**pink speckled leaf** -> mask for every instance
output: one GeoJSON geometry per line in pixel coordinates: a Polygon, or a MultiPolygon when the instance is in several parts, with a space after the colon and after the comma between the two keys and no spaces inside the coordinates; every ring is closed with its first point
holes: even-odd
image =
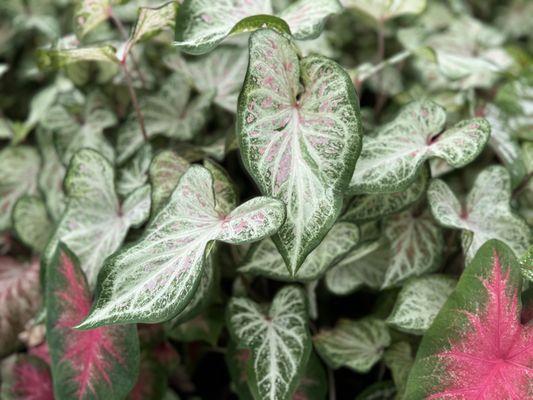
{"type": "Polygon", "coordinates": [[[521,306],[519,297],[522,284],[519,265],[510,249],[502,242],[491,240],[482,246],[462,276],[456,288],[435,319],[422,341],[407,386],[405,398],[412,400],[424,399],[433,400],[501,400],[505,399],[524,400],[533,398],[533,324],[522,325],[520,319],[521,306]]]}
{"type": "Polygon", "coordinates": [[[139,348],[136,325],[129,325],[102,327],[87,331],[78,331],[73,329],[89,312],[92,301],[92,297],[85,277],[74,255],[61,244],[47,270],[46,300],[47,304],[47,340],[51,354],[55,396],[57,400],[104,399],[108,400],[123,399],[134,385],[138,374],[139,358],[139,348]]]}
{"type": "Polygon", "coordinates": [[[194,164],[184,174],[165,205],[149,224],[143,237],[131,246],[125,248],[107,260],[99,277],[97,290],[98,296],[90,314],[79,327],[85,329],[108,324],[132,322],[161,322],[169,319],[183,310],[191,300],[200,282],[206,258],[211,253],[213,241],[219,240],[229,243],[243,243],[256,241],[275,233],[284,221],[285,213],[283,203],[275,199],[263,197],[254,198],[228,213],[217,211],[218,196],[215,191],[213,174],[204,167],[194,164]]]}
{"type": "Polygon", "coordinates": [[[250,41],[250,60],[247,75],[239,101],[237,128],[242,158],[246,168],[259,187],[262,193],[282,200],[287,206],[287,219],[277,235],[273,238],[291,273],[295,274],[307,256],[321,241],[333,225],[340,211],[342,200],[342,192],[346,189],[361,147],[361,131],[357,97],[353,85],[345,71],[336,63],[323,57],[314,55],[300,59],[295,45],[284,37],[270,30],[259,30],[252,35],[250,41]]]}
{"type": "Polygon", "coordinates": [[[2,399],[9,400],[55,400],[52,383],[52,379],[49,366],[41,359],[37,357],[29,355],[17,355],[11,366],[8,364],[2,372],[2,399]]]}

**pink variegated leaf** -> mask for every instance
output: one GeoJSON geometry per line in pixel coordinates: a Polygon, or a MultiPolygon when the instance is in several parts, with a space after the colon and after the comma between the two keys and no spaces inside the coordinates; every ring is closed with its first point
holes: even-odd
{"type": "Polygon", "coordinates": [[[88,313],[93,300],[85,277],[74,255],[61,244],[47,270],[46,300],[47,304],[47,339],[51,356],[55,395],[58,400],[104,399],[108,400],[123,399],[132,388],[137,377],[139,361],[139,349],[136,326],[128,325],[99,328],[87,331],[78,331],[73,329],[88,313]]]}
{"type": "Polygon", "coordinates": [[[2,372],[2,390],[0,393],[1,398],[5,400],[55,400],[50,369],[46,362],[39,358],[31,355],[17,355],[11,365],[6,365],[2,372]]]}
{"type": "Polygon", "coordinates": [[[492,239],[483,245],[463,274],[455,290],[446,302],[422,340],[407,386],[405,398],[411,400],[425,399],[432,400],[478,400],[533,399],[533,324],[523,325],[520,320],[521,306],[519,297],[522,283],[519,265],[511,249],[501,242],[492,239]]]}

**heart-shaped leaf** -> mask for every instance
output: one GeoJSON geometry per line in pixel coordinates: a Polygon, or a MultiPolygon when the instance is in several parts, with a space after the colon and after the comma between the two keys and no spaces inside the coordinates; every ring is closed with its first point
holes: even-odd
{"type": "Polygon", "coordinates": [[[44,203],[39,197],[26,195],[20,198],[15,205],[13,212],[13,227],[21,241],[37,253],[41,253],[44,249],[53,231],[53,224],[48,215],[46,207],[44,203]]]}
{"type": "Polygon", "coordinates": [[[37,189],[37,176],[40,166],[40,159],[39,155],[32,147],[26,146],[18,146],[16,147],[7,147],[0,151],[0,231],[7,229],[11,224],[11,216],[12,210],[16,202],[22,195],[29,194],[35,194],[37,189]]]}
{"type": "Polygon", "coordinates": [[[247,374],[248,384],[252,393],[256,399],[286,400],[290,399],[297,386],[300,376],[304,373],[311,349],[311,342],[307,325],[307,308],[305,296],[302,290],[294,286],[287,286],[280,290],[276,295],[266,315],[258,304],[246,298],[233,298],[228,305],[228,325],[232,338],[237,341],[239,347],[251,350],[251,356],[248,361],[247,374]]]}
{"type": "Polygon", "coordinates": [[[45,259],[46,263],[50,261],[60,241],[66,244],[76,255],[80,260],[82,269],[87,277],[90,286],[94,287],[96,279],[105,259],[120,247],[130,227],[140,225],[148,218],[150,207],[150,186],[146,185],[134,191],[121,204],[116,194],[114,185],[115,177],[114,169],[107,159],[93,150],[87,149],[82,149],[72,157],[65,180],[65,186],[68,202],[67,208],[45,252],[45,259]]]}
{"type": "Polygon", "coordinates": [[[375,363],[380,360],[386,347],[389,346],[391,339],[386,324],[381,320],[374,318],[366,318],[356,321],[342,319],[336,324],[335,328],[321,331],[313,338],[316,350],[324,361],[332,368],[336,369],[342,366],[348,367],[359,373],[365,373],[369,371],[375,363]]]}
{"type": "Polygon", "coordinates": [[[450,189],[442,180],[433,180],[430,184],[428,191],[428,198],[434,218],[443,226],[462,230],[462,242],[467,261],[471,260],[482,244],[491,239],[497,239],[502,241],[512,248],[517,256],[521,256],[526,252],[530,242],[530,229],[526,223],[512,212],[510,206],[511,194],[509,173],[502,166],[492,166],[479,173],[463,207],[450,189]]]}
{"type": "Polygon", "coordinates": [[[523,399],[530,398],[532,393],[533,342],[533,326],[520,324],[520,301],[518,297],[521,291],[520,268],[511,250],[501,242],[492,239],[481,247],[470,265],[465,269],[457,286],[422,339],[408,383],[405,398],[412,399],[523,399]]]}
{"type": "Polygon", "coordinates": [[[478,118],[463,121],[448,129],[443,132],[446,118],[445,110],[440,106],[430,101],[418,101],[409,104],[403,108],[393,121],[380,128],[375,136],[366,135],[363,139],[363,148],[350,184],[350,192],[355,193],[374,193],[402,191],[408,187],[416,178],[418,172],[426,160],[436,157],[443,159],[449,164],[456,168],[462,167],[474,160],[482,150],[488,140],[490,132],[490,125],[483,119],[478,118]]]}
{"type": "Polygon", "coordinates": [[[426,8],[426,0],[341,0],[342,5],[349,9],[354,9],[372,18],[377,23],[383,23],[384,21],[408,14],[420,14],[426,8]]]}
{"type": "Polygon", "coordinates": [[[92,295],[84,275],[75,256],[61,244],[53,260],[47,267],[46,303],[47,311],[46,315],[47,339],[52,361],[51,365],[54,384],[54,392],[57,400],[88,399],[123,399],[135,383],[138,371],[139,359],[139,348],[136,325],[102,327],[89,331],[79,331],[72,329],[88,314],[92,300],[92,295]]]}
{"type": "Polygon", "coordinates": [[[270,195],[283,201],[287,208],[287,219],[274,240],[289,269],[296,272],[307,256],[321,241],[334,223],[340,211],[342,200],[342,193],[346,188],[360,150],[361,130],[357,99],[353,85],[344,70],[334,62],[320,56],[310,56],[299,60],[295,46],[284,37],[270,30],[261,30],[252,34],[250,41],[250,60],[247,77],[239,100],[237,129],[243,163],[263,194],[270,195]]]}
{"type": "Polygon", "coordinates": [[[221,214],[216,211],[217,200],[215,196],[213,178],[210,172],[202,166],[192,165],[181,178],[170,199],[149,224],[142,239],[108,259],[99,277],[98,296],[89,316],[78,326],[83,329],[114,323],[131,322],[158,322],[166,320],[183,310],[195,292],[203,270],[205,257],[212,250],[212,244],[215,240],[236,244],[256,241],[273,234],[283,222],[285,214],[283,205],[279,200],[263,197],[257,197],[243,204],[228,214],[221,214]]]}
{"type": "Polygon", "coordinates": [[[445,302],[455,287],[456,281],[452,278],[445,275],[429,275],[410,280],[403,286],[399,294],[392,312],[387,319],[386,322],[398,329],[409,333],[422,334],[428,329],[445,302]]]}
{"type": "Polygon", "coordinates": [[[341,222],[334,225],[323,240],[308,256],[299,270],[295,272],[288,269],[282,257],[271,239],[265,239],[256,245],[252,246],[247,255],[244,263],[239,270],[242,273],[248,273],[256,275],[262,275],[274,279],[285,281],[301,281],[305,282],[319,279],[326,271],[331,266],[341,259],[352,249],[356,246],[359,240],[359,229],[356,225],[349,223],[341,222]]]}
{"type": "Polygon", "coordinates": [[[35,356],[18,354],[12,365],[7,365],[2,368],[2,398],[6,400],[55,400],[52,382],[52,378],[49,366],[41,359],[35,356]]]}

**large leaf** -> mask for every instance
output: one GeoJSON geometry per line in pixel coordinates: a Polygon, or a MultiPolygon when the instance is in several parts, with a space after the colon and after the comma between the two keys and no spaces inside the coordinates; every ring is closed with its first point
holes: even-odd
{"type": "Polygon", "coordinates": [[[342,5],[347,8],[356,10],[372,18],[377,23],[382,23],[387,20],[407,14],[419,14],[426,8],[426,0],[341,0],[342,5]]]}
{"type": "Polygon", "coordinates": [[[475,119],[462,121],[443,132],[446,118],[445,110],[440,106],[430,101],[417,101],[409,104],[403,108],[393,121],[385,125],[374,136],[368,135],[363,138],[363,148],[350,184],[350,190],[354,193],[394,192],[406,189],[416,178],[418,172],[427,159],[436,157],[443,159],[449,164],[456,168],[462,167],[474,160],[482,150],[488,140],[490,132],[490,125],[483,119],[475,119]]]}
{"type": "Polygon", "coordinates": [[[452,278],[445,275],[429,275],[408,281],[399,293],[394,309],[387,319],[386,322],[398,329],[409,333],[422,334],[428,329],[443,305],[455,287],[456,281],[452,278]]]}
{"type": "Polygon", "coordinates": [[[217,200],[215,196],[213,178],[210,172],[202,166],[192,165],[181,178],[170,199],[149,224],[142,238],[108,259],[99,277],[98,296],[90,314],[80,326],[85,329],[112,323],[131,322],[158,322],[166,320],[180,312],[187,305],[197,288],[204,266],[205,256],[212,250],[212,242],[216,240],[236,244],[252,242],[271,235],[277,230],[284,220],[284,206],[279,200],[263,197],[257,197],[243,204],[228,214],[221,214],[216,211],[217,200]]]}
{"type": "Polygon", "coordinates": [[[366,318],[356,321],[342,319],[338,322],[335,328],[321,331],[313,338],[316,350],[325,362],[332,368],[338,368],[342,366],[348,367],[359,373],[365,373],[369,371],[374,364],[380,360],[386,347],[390,344],[390,336],[387,327],[383,321],[373,318],[366,318]]]}
{"type": "Polygon", "coordinates": [[[247,374],[248,384],[255,399],[264,399],[279,400],[290,399],[307,364],[311,348],[311,342],[307,325],[307,309],[305,296],[302,290],[293,286],[287,286],[278,292],[266,314],[258,304],[246,298],[233,298],[228,305],[228,325],[233,339],[237,341],[239,347],[251,350],[251,356],[248,362],[247,374]]]}
{"type": "Polygon", "coordinates": [[[150,187],[146,185],[136,190],[120,203],[114,188],[115,173],[113,168],[107,159],[93,150],[87,149],[81,149],[72,159],[65,180],[65,186],[68,202],[66,210],[45,252],[45,260],[49,262],[59,242],[64,242],[77,256],[80,260],[82,269],[87,277],[90,286],[94,287],[96,278],[105,259],[120,247],[130,227],[142,224],[148,218],[150,207],[150,187]]]}
{"type": "Polygon", "coordinates": [[[271,238],[262,241],[256,245],[252,246],[247,255],[243,265],[238,269],[242,273],[247,273],[266,276],[270,278],[285,281],[312,281],[318,279],[325,273],[327,269],[345,256],[359,242],[359,229],[356,225],[349,223],[341,222],[334,225],[323,240],[308,256],[300,268],[296,272],[289,270],[271,238]]]}
{"type": "Polygon", "coordinates": [[[520,268],[511,250],[501,242],[493,240],[483,245],[462,275],[457,286],[423,338],[408,383],[405,398],[412,399],[527,399],[533,396],[533,346],[533,326],[520,324],[520,301],[521,283],[520,268]]]}
{"type": "Polygon", "coordinates": [[[43,251],[53,231],[53,224],[49,218],[45,204],[39,197],[26,195],[20,198],[15,205],[13,212],[13,228],[22,242],[33,249],[34,251],[39,253],[43,251]]]}
{"type": "Polygon", "coordinates": [[[511,194],[509,173],[502,166],[492,166],[479,173],[463,207],[445,182],[433,179],[428,190],[428,197],[433,215],[441,225],[462,230],[462,236],[463,250],[466,256],[467,260],[471,260],[483,243],[491,239],[501,240],[513,249],[517,256],[521,256],[526,252],[530,242],[530,229],[526,223],[512,212],[510,206],[511,194]]]}
{"type": "Polygon", "coordinates": [[[55,400],[53,389],[51,372],[49,366],[41,359],[35,356],[18,354],[12,365],[6,365],[2,370],[2,387],[0,392],[2,399],[9,400],[55,400]]]}
{"type": "Polygon", "coordinates": [[[67,399],[123,399],[133,386],[138,372],[139,356],[139,348],[136,325],[128,325],[98,328],[88,331],[80,331],[72,329],[88,314],[92,300],[92,295],[84,275],[75,256],[61,244],[51,263],[47,267],[46,302],[47,311],[46,316],[47,340],[50,351],[55,396],[58,400],[67,399]]]}
{"type": "Polygon", "coordinates": [[[278,17],[273,16],[273,8],[270,0],[218,0],[215,5],[208,0],[186,0],[180,9],[176,26],[176,45],[181,49],[192,54],[200,54],[208,52],[229,35],[253,31],[257,29],[268,27],[286,33],[290,31],[296,39],[309,39],[317,37],[322,30],[325,20],[329,15],[340,12],[342,9],[337,0],[298,0],[281,12],[278,17]]]}
{"type": "Polygon", "coordinates": [[[347,186],[360,150],[361,134],[360,120],[356,96],[353,85],[348,76],[336,63],[320,56],[310,56],[299,60],[295,46],[284,37],[270,30],[261,30],[252,35],[250,41],[250,61],[244,86],[239,101],[237,128],[244,165],[259,187],[262,193],[282,200],[287,206],[287,220],[273,240],[291,271],[297,271],[307,256],[320,242],[332,226],[340,211],[342,200],[341,194],[347,186]]]}
{"type": "Polygon", "coordinates": [[[40,165],[40,160],[39,155],[32,147],[26,146],[19,146],[15,147],[7,147],[0,151],[0,231],[4,230],[11,225],[11,216],[12,210],[17,200],[24,194],[34,194],[37,189],[37,176],[40,165]]]}
{"type": "Polygon", "coordinates": [[[0,356],[7,354],[17,346],[18,342],[18,334],[24,330],[26,324],[37,312],[41,305],[41,298],[39,284],[39,259],[23,263],[9,257],[4,256],[0,258],[0,356]]]}

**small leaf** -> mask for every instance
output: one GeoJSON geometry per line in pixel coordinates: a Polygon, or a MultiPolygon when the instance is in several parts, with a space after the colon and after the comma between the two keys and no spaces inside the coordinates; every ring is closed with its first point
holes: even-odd
{"type": "Polygon", "coordinates": [[[411,347],[408,342],[395,342],[384,352],[384,362],[391,371],[392,375],[397,391],[397,399],[402,399],[403,393],[404,393],[409,373],[414,362],[414,359],[412,355],[411,347]]]}
{"type": "Polygon", "coordinates": [[[92,300],[91,291],[74,255],[61,244],[53,260],[47,269],[46,300],[47,312],[46,316],[47,340],[51,354],[55,396],[58,400],[85,399],[123,399],[135,384],[139,362],[139,349],[136,326],[132,325],[123,326],[103,327],[88,331],[79,331],[72,329],[88,314],[92,300]]]}
{"type": "Polygon", "coordinates": [[[405,399],[440,399],[449,398],[470,400],[483,398],[490,399],[531,398],[531,387],[533,355],[533,326],[520,324],[520,301],[517,297],[521,291],[520,267],[510,249],[499,241],[493,240],[484,244],[479,250],[471,263],[464,271],[455,290],[448,299],[422,340],[407,386],[405,399]]]}
{"type": "Polygon", "coordinates": [[[492,166],[481,172],[476,179],[463,207],[448,186],[442,180],[433,180],[430,184],[428,191],[428,198],[432,212],[436,220],[443,226],[462,230],[462,238],[463,250],[468,262],[478,250],[482,244],[491,239],[501,240],[513,249],[517,256],[521,256],[526,252],[530,242],[530,230],[526,222],[512,212],[510,206],[511,194],[509,173],[502,166],[492,166]]]}
{"type": "Polygon", "coordinates": [[[239,272],[265,276],[274,279],[284,281],[302,281],[306,282],[318,279],[325,273],[327,269],[341,259],[352,249],[356,246],[359,240],[359,229],[355,224],[341,222],[334,225],[322,241],[308,256],[302,265],[300,269],[295,272],[288,269],[283,259],[272,240],[268,238],[251,247],[246,257],[244,264],[239,268],[239,272]]]}
{"type": "Polygon", "coordinates": [[[289,26],[292,33],[295,39],[304,40],[317,38],[323,30],[327,17],[342,12],[342,7],[337,0],[298,0],[289,5],[286,9],[282,11],[279,15],[289,26]]]}
{"type": "Polygon", "coordinates": [[[108,324],[128,322],[158,322],[166,320],[183,310],[194,295],[203,269],[205,257],[212,249],[211,242],[218,240],[235,244],[252,242],[271,235],[278,229],[284,219],[284,208],[282,203],[274,199],[263,197],[257,197],[243,204],[226,215],[218,213],[215,208],[216,202],[212,175],[206,168],[195,165],[190,167],[180,180],[170,199],[149,224],[142,238],[132,245],[125,248],[107,260],[98,282],[98,296],[89,316],[80,324],[79,328],[86,329],[108,324]]]}
{"type": "Polygon", "coordinates": [[[399,294],[394,308],[386,322],[399,330],[415,334],[423,334],[429,327],[447,299],[455,287],[456,283],[454,279],[444,275],[431,275],[409,280],[402,288],[399,294]]]}
{"type": "Polygon", "coordinates": [[[175,23],[177,8],[177,2],[171,1],[156,8],[144,7],[140,7],[137,20],[132,32],[128,41],[129,47],[137,43],[155,35],[168,28],[173,29],[175,23]]]}
{"type": "Polygon", "coordinates": [[[45,69],[51,69],[55,70],[63,68],[71,64],[82,62],[99,62],[119,64],[119,60],[116,55],[116,49],[108,44],[103,46],[94,46],[60,49],[37,49],[37,60],[40,68],[45,69]]]}
{"type": "Polygon", "coordinates": [[[333,329],[326,330],[322,330],[313,338],[316,350],[324,361],[332,368],[336,369],[342,366],[348,367],[359,373],[365,373],[369,371],[375,363],[380,360],[386,347],[390,344],[390,336],[387,327],[383,321],[373,318],[367,318],[356,321],[341,319],[333,329]]]}
{"type": "Polygon", "coordinates": [[[2,398],[6,400],[55,400],[50,369],[46,363],[41,359],[30,355],[18,354],[12,365],[2,368],[2,398]]]}
{"type": "Polygon", "coordinates": [[[270,30],[261,30],[252,35],[250,41],[250,60],[247,77],[239,100],[237,129],[243,163],[263,194],[270,195],[283,201],[287,208],[287,220],[278,233],[273,239],[290,270],[297,271],[307,256],[320,242],[328,232],[340,212],[342,200],[341,194],[346,187],[360,150],[361,130],[357,100],[353,85],[345,71],[336,63],[320,56],[310,56],[299,60],[293,43],[280,35],[270,30]]]}
{"type": "Polygon", "coordinates": [[[74,18],[76,34],[81,39],[98,26],[109,18],[109,11],[113,5],[118,4],[121,0],[78,0],[74,18]]]}
{"type": "Polygon", "coordinates": [[[131,160],[119,170],[119,178],[117,184],[117,191],[121,196],[126,196],[147,183],[149,169],[152,159],[152,148],[149,143],[140,148],[131,160]]]}
{"type": "Polygon", "coordinates": [[[342,5],[349,9],[354,9],[367,15],[373,19],[376,23],[386,21],[407,14],[420,14],[426,8],[426,0],[397,0],[393,1],[389,0],[341,0],[342,5]]]}
{"type": "Polygon", "coordinates": [[[462,121],[442,133],[446,118],[445,110],[437,104],[430,101],[412,102],[404,107],[393,121],[382,127],[375,136],[365,136],[363,140],[363,149],[351,181],[349,190],[353,193],[375,193],[400,191],[406,189],[416,178],[418,172],[426,160],[435,157],[443,159],[453,167],[458,168],[465,166],[477,157],[487,142],[490,134],[490,126],[484,119],[475,119],[462,121]]]}
{"type": "Polygon", "coordinates": [[[0,232],[10,227],[12,210],[17,200],[22,196],[26,194],[35,194],[37,189],[37,176],[40,166],[40,159],[38,154],[32,147],[26,146],[19,146],[15,147],[7,147],[0,151],[0,232]]]}
{"type": "Polygon", "coordinates": [[[40,253],[43,251],[53,231],[53,224],[48,215],[45,204],[39,197],[26,195],[20,198],[15,205],[13,212],[13,227],[16,233],[23,243],[32,248],[35,252],[40,253]]]}
{"type": "Polygon", "coordinates": [[[300,376],[304,373],[311,349],[311,344],[307,324],[307,309],[305,296],[302,290],[294,286],[287,286],[280,290],[276,295],[266,315],[258,304],[246,298],[233,298],[228,305],[228,324],[232,338],[237,341],[239,347],[251,350],[251,356],[248,362],[247,374],[248,384],[255,398],[278,400],[290,399],[297,386],[300,376]]]}

